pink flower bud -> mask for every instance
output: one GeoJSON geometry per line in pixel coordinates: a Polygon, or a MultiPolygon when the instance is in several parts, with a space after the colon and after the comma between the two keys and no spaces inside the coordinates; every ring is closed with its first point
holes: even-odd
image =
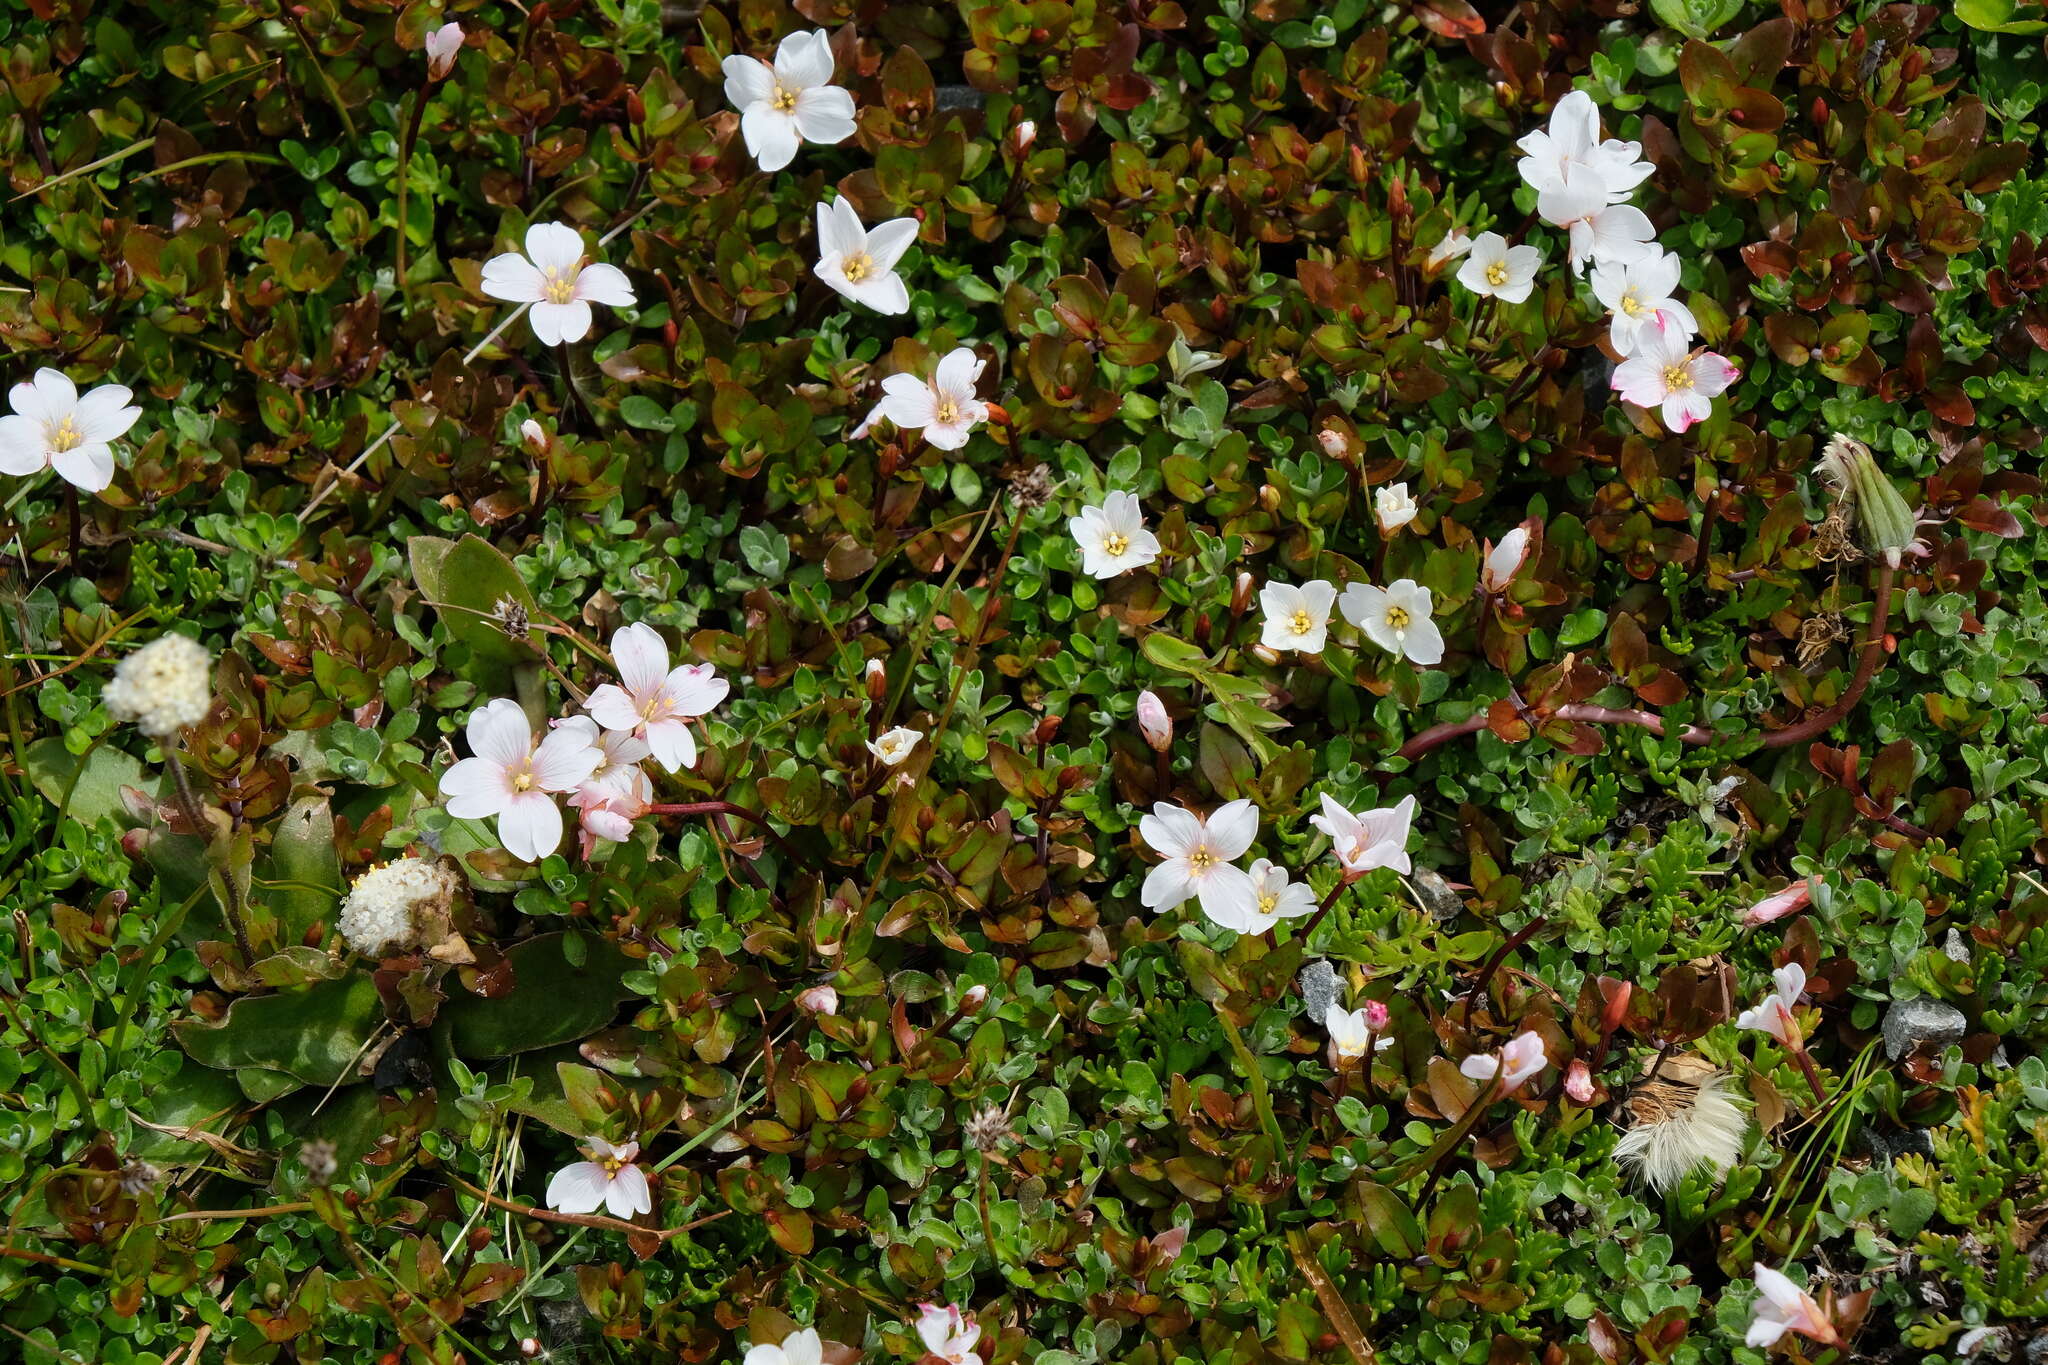
{"type": "Polygon", "coordinates": [[[838,1006],[838,997],[835,989],[828,984],[811,987],[797,995],[797,1003],[803,1009],[813,1014],[836,1015],[838,1006]]]}
{"type": "Polygon", "coordinates": [[[1745,913],[1742,923],[1744,928],[1754,928],[1777,920],[1804,908],[1810,903],[1812,883],[1811,878],[1804,878],[1782,890],[1755,903],[1745,913]]]}
{"type": "Polygon", "coordinates": [[[1148,689],[1139,694],[1136,709],[1137,723],[1147,743],[1157,752],[1164,753],[1171,745],[1173,733],[1172,721],[1159,697],[1148,689]]]}
{"type": "Polygon", "coordinates": [[[1025,155],[1034,143],[1036,136],[1036,126],[1034,121],[1024,120],[1016,125],[1012,133],[1012,141],[1013,155],[1020,158],[1025,155]]]}
{"type": "Polygon", "coordinates": [[[1341,458],[1349,447],[1343,434],[1334,428],[1325,427],[1318,434],[1318,440],[1326,454],[1333,458],[1341,458]]]}
{"type": "Polygon", "coordinates": [[[426,36],[425,45],[430,80],[439,81],[451,73],[463,45],[464,33],[459,23],[449,22],[426,36]]]}
{"type": "Polygon", "coordinates": [[[1390,1021],[1390,1013],[1386,1004],[1378,1001],[1367,1001],[1363,1007],[1365,1026],[1371,1032],[1376,1034],[1385,1031],[1390,1021]]]}
{"type": "Polygon", "coordinates": [[[972,1015],[978,1012],[988,997],[989,990],[986,985],[976,984],[961,995],[960,1010],[963,1015],[972,1015]]]}
{"type": "Polygon", "coordinates": [[[1564,1083],[1564,1091],[1571,1100],[1580,1105],[1589,1104],[1594,1098],[1595,1091],[1589,1068],[1583,1059],[1574,1059],[1569,1065],[1564,1083]]]}

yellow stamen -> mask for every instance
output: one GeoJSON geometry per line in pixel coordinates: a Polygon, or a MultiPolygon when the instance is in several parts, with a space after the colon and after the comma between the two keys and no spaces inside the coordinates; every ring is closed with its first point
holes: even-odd
{"type": "Polygon", "coordinates": [[[959,416],[957,405],[950,399],[944,399],[937,405],[936,414],[936,421],[941,424],[950,424],[955,422],[959,416]]]}
{"type": "Polygon", "coordinates": [[[796,106],[798,97],[796,93],[782,87],[778,84],[771,101],[772,106],[776,111],[787,112],[792,111],[796,106]]]}
{"type": "Polygon", "coordinates": [[[1259,913],[1270,915],[1274,910],[1277,904],[1277,896],[1262,890],[1256,894],[1259,913]]]}
{"type": "Polygon", "coordinates": [[[50,432],[49,443],[54,452],[67,452],[76,448],[84,442],[83,433],[78,428],[74,417],[67,416],[50,432]]]}
{"type": "Polygon", "coordinates": [[[545,279],[543,289],[544,301],[559,305],[574,301],[576,276],[580,270],[580,263],[562,272],[550,267],[543,271],[545,279]]]}
{"type": "Polygon", "coordinates": [[[1497,287],[1507,284],[1509,273],[1504,261],[1496,261],[1486,266],[1485,277],[1490,285],[1497,287]]]}
{"type": "Polygon", "coordinates": [[[1293,634],[1300,635],[1306,635],[1313,629],[1313,623],[1309,614],[1306,610],[1297,608],[1290,617],[1288,623],[1293,634]]]}
{"type": "Polygon", "coordinates": [[[1103,538],[1102,548],[1105,554],[1111,557],[1119,557],[1126,553],[1130,546],[1129,540],[1122,532],[1111,532],[1103,538]]]}
{"type": "Polygon", "coordinates": [[[847,257],[842,264],[842,272],[846,280],[851,283],[860,283],[872,270],[872,259],[864,252],[847,257]]]}
{"type": "Polygon", "coordinates": [[[1191,870],[1196,873],[1203,873],[1216,863],[1216,858],[1206,845],[1200,845],[1189,854],[1189,862],[1191,870]]]}
{"type": "Polygon", "coordinates": [[[1642,304],[1638,302],[1634,291],[1630,290],[1623,295],[1618,305],[1620,311],[1629,316],[1636,316],[1646,311],[1642,304]]]}
{"type": "Polygon", "coordinates": [[[523,793],[532,789],[536,780],[534,774],[529,770],[523,770],[512,778],[511,784],[514,791],[523,793]]]}
{"type": "Polygon", "coordinates": [[[1385,621],[1388,626],[1397,631],[1405,630],[1410,624],[1412,619],[1410,614],[1404,607],[1389,605],[1385,612],[1385,621]]]}
{"type": "Polygon", "coordinates": [[[1682,364],[1666,366],[1662,377],[1666,388],[1670,391],[1691,390],[1694,386],[1689,366],[1682,364]]]}

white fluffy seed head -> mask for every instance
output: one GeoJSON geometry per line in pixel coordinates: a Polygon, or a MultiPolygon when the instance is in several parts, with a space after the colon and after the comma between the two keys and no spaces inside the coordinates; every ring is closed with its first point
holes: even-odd
{"type": "Polygon", "coordinates": [[[1731,1092],[1726,1074],[1713,1071],[1696,1083],[1652,1081],[1638,1087],[1629,1104],[1636,1123],[1624,1133],[1616,1148],[1616,1160],[1662,1195],[1693,1170],[1708,1168],[1718,1183],[1741,1157],[1749,1120],[1731,1092]]]}
{"type": "Polygon", "coordinates": [[[212,704],[211,657],[203,646],[183,635],[165,634],[121,661],[101,697],[110,715],[117,721],[132,722],[146,735],[162,740],[204,719],[212,704]]]}
{"type": "Polygon", "coordinates": [[[379,957],[418,946],[447,933],[446,912],[460,888],[460,875],[441,863],[407,857],[373,867],[356,879],[342,905],[337,926],[350,947],[368,957],[379,957]]]}

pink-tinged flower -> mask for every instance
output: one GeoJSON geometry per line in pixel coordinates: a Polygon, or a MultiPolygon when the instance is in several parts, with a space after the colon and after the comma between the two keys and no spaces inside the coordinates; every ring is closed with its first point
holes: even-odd
{"type": "Polygon", "coordinates": [[[722,63],[726,98],[741,112],[741,136],[762,171],[773,172],[788,165],[804,141],[826,146],[841,143],[856,132],[855,103],[850,92],[832,85],[835,63],[828,33],[823,28],[809,33],[792,33],[779,43],[772,66],[745,55],[727,56],[722,63]]]}
{"type": "Polygon", "coordinates": [[[566,1166],[552,1177],[545,1196],[548,1206],[561,1213],[589,1214],[604,1206],[614,1218],[629,1219],[652,1211],[651,1194],[648,1179],[635,1163],[640,1145],[632,1140],[616,1147],[600,1137],[589,1137],[584,1149],[595,1159],[566,1166]]]}
{"type": "MultiPolygon", "coordinates": [[[[605,731],[594,740],[603,758],[598,766],[567,800],[568,805],[579,810],[582,852],[587,858],[597,838],[618,842],[630,837],[634,822],[648,811],[654,799],[652,781],[638,764],[652,753],[646,741],[626,731],[605,731]]],[[[574,717],[569,720],[582,723],[596,733],[596,724],[587,717],[574,717]]]]}
{"type": "Polygon", "coordinates": [[[1347,440],[1343,433],[1332,427],[1324,427],[1318,433],[1318,442],[1326,454],[1332,458],[1342,458],[1349,448],[1347,440]]]}
{"type": "Polygon", "coordinates": [[[1417,805],[1414,795],[1406,796],[1392,807],[1366,810],[1354,814],[1325,793],[1321,794],[1322,813],[1310,817],[1311,825],[1332,839],[1332,852],[1348,874],[1359,875],[1380,868],[1391,868],[1404,875],[1413,869],[1406,847],[1417,805]]]}
{"type": "Polygon", "coordinates": [[[828,983],[808,988],[798,994],[796,999],[799,1007],[812,1014],[836,1015],[839,1002],[839,998],[835,988],[828,983]]]}
{"type": "Polygon", "coordinates": [[[1737,1028],[1766,1032],[1788,1048],[1797,1050],[1803,1046],[1803,1035],[1793,1011],[1806,985],[1806,972],[1796,961],[1774,970],[1775,991],[1757,1006],[1741,1013],[1736,1020],[1737,1028]]]}
{"type": "Polygon", "coordinates": [[[986,364],[970,348],[956,348],[939,361],[930,382],[902,372],[882,379],[884,395],[854,434],[861,435],[879,418],[886,418],[900,429],[921,431],[925,442],[942,450],[958,450],[965,445],[974,427],[988,418],[988,404],[975,396],[976,386],[986,364]]]}
{"type": "Polygon", "coordinates": [[[1568,1067],[1563,1087],[1565,1094],[1575,1103],[1581,1105],[1591,1104],[1595,1096],[1595,1087],[1588,1065],[1583,1059],[1575,1058],[1568,1067]]]}
{"type": "Polygon", "coordinates": [[[441,778],[440,789],[450,815],[461,820],[496,817],[498,836],[507,851],[526,862],[538,861],[559,847],[564,822],[551,794],[576,789],[604,759],[595,742],[595,730],[585,718],[572,717],[537,741],[520,706],[509,699],[495,699],[471,714],[465,729],[474,756],[453,764],[441,778]]]}
{"type": "Polygon", "coordinates": [[[820,258],[813,270],[817,277],[841,295],[883,314],[902,314],[909,310],[909,292],[894,268],[917,235],[918,225],[916,219],[902,216],[866,229],[850,201],[843,197],[816,206],[820,258]]]}
{"type": "Polygon", "coordinates": [[[1644,408],[1659,408],[1666,428],[1680,434],[1712,414],[1712,398],[1726,391],[1740,376],[1740,370],[1723,356],[1706,350],[1689,351],[1689,338],[1676,327],[1644,327],[1636,333],[1636,350],[1616,367],[1609,382],[1625,401],[1644,408]]]}
{"type": "Polygon", "coordinates": [[[1391,1046],[1394,1041],[1393,1036],[1384,1034],[1386,1010],[1384,1005],[1378,1005],[1379,1021],[1377,1025],[1373,1022],[1372,1011],[1377,1002],[1369,1002],[1365,1007],[1347,1012],[1333,1002],[1326,1010],[1325,1023],[1335,1055],[1342,1062],[1353,1062],[1391,1046]]]}
{"type": "Polygon", "coordinates": [[[1386,1031],[1390,1021],[1390,1009],[1385,1003],[1370,999],[1360,1009],[1368,1030],[1376,1034],[1386,1031]]]}
{"type": "Polygon", "coordinates": [[[1532,1031],[1518,1035],[1495,1054],[1481,1054],[1465,1058],[1460,1066],[1461,1073],[1472,1079],[1485,1081],[1500,1077],[1500,1096],[1512,1095],[1521,1085],[1544,1069],[1548,1061],[1541,1036],[1532,1031]]]}
{"type": "Polygon", "coordinates": [[[750,1346],[744,1355],[742,1365],[822,1365],[823,1357],[822,1340],[815,1328],[804,1328],[791,1333],[778,1345],[764,1344],[750,1346]]]}
{"type": "Polygon", "coordinates": [[[0,473],[25,476],[53,468],[65,481],[86,492],[99,492],[111,484],[116,463],[110,443],[125,435],[141,415],[141,409],[129,405],[133,392],[119,384],[102,385],[80,395],[74,383],[59,370],[40,367],[30,381],[14,384],[9,395],[12,414],[0,418],[0,473]]]}
{"type": "Polygon", "coordinates": [[[1773,922],[1804,908],[1810,903],[1813,883],[1813,878],[1803,878],[1783,889],[1756,902],[1745,912],[1742,922],[1743,928],[1754,928],[1773,922]]]}
{"type": "Polygon", "coordinates": [[[1232,864],[1257,838],[1258,816],[1251,801],[1240,799],[1224,804],[1206,818],[1179,806],[1161,801],[1140,821],[1139,832],[1146,845],[1165,859],[1147,875],[1141,890],[1141,904],[1156,912],[1172,911],[1191,897],[1197,898],[1205,914],[1219,923],[1248,919],[1256,910],[1258,896],[1248,873],[1232,864]]]}
{"type": "Polygon", "coordinates": [[[1573,164],[1554,187],[1539,190],[1537,212],[1546,221],[1569,232],[1569,265],[1575,274],[1583,274],[1587,264],[1622,263],[1639,260],[1654,250],[1655,229],[1645,213],[1632,205],[1610,203],[1606,182],[1595,172],[1573,164]]]}
{"type": "Polygon", "coordinates": [[[919,1305],[920,1315],[915,1328],[928,1354],[953,1365],[981,1365],[981,1358],[975,1351],[981,1332],[980,1326],[953,1304],[943,1307],[927,1303],[919,1305]]]}
{"type": "Polygon", "coordinates": [[[1149,689],[1140,692],[1136,706],[1136,719],[1141,733],[1149,746],[1156,752],[1165,752],[1171,745],[1173,734],[1173,723],[1161,699],[1149,689]]]}
{"type": "Polygon", "coordinates": [[[1518,526],[1505,535],[1497,545],[1489,541],[1485,547],[1480,577],[1482,589],[1487,593],[1496,594],[1503,593],[1520,571],[1528,556],[1531,533],[1527,524],[1518,526]]]}
{"type": "Polygon", "coordinates": [[[1641,148],[1635,141],[1600,140],[1598,106],[1589,94],[1574,90],[1555,103],[1547,128],[1528,133],[1516,144],[1526,155],[1517,167],[1524,181],[1539,191],[1556,186],[1574,168],[1595,174],[1612,200],[1622,200],[1654,172],[1654,165],[1639,160],[1641,148]]]}
{"type": "Polygon", "coordinates": [[[621,683],[597,686],[586,703],[586,709],[602,727],[635,735],[647,743],[654,758],[669,772],[695,766],[697,751],[689,723],[716,708],[728,696],[729,683],[717,677],[709,665],[685,665],[671,669],[668,647],[660,635],[645,623],[632,623],[614,634],[610,647],[621,683]]]}
{"type": "Polygon", "coordinates": [[[1208,918],[1220,926],[1240,934],[1263,933],[1284,919],[1308,916],[1315,911],[1317,902],[1312,891],[1305,883],[1291,881],[1285,868],[1258,858],[1250,866],[1248,874],[1252,884],[1253,900],[1247,911],[1233,903],[1213,912],[1205,902],[1203,909],[1208,918]]]}
{"type": "Polygon", "coordinates": [[[1643,329],[1653,327],[1680,332],[1687,341],[1699,330],[1695,316],[1675,296],[1682,269],[1678,255],[1658,249],[1636,261],[1596,264],[1589,279],[1596,298],[1612,312],[1609,337],[1616,351],[1625,356],[1632,354],[1643,329]]]}
{"type": "Polygon", "coordinates": [[[528,316],[535,337],[545,345],[580,341],[593,325],[592,302],[630,308],[636,301],[630,282],[621,270],[601,262],[587,262],[582,238],[573,227],[558,223],[536,223],[528,227],[524,240],[525,253],[503,253],[485,262],[480,286],[484,295],[504,301],[531,304],[528,316]]]}
{"type": "Polygon", "coordinates": [[[443,79],[451,73],[464,42],[464,31],[459,23],[450,21],[427,35],[424,41],[424,49],[428,64],[429,79],[435,81],[443,79]]]}
{"type": "Polygon", "coordinates": [[[1753,1277],[1760,1292],[1754,1306],[1754,1317],[1746,1335],[1746,1344],[1753,1348],[1770,1347],[1788,1332],[1797,1333],[1823,1345],[1838,1346],[1842,1344],[1839,1333],[1815,1300],[1783,1273],[1759,1263],[1753,1263],[1753,1277]]]}
{"type": "Polygon", "coordinates": [[[1011,134],[1011,150],[1014,157],[1023,157],[1035,143],[1037,132],[1035,121],[1023,120],[1016,125],[1011,134]]]}
{"type": "Polygon", "coordinates": [[[1487,232],[1474,239],[1468,257],[1455,276],[1460,284],[1475,294],[1496,297],[1505,303],[1519,304],[1530,296],[1536,274],[1542,263],[1542,254],[1536,247],[1528,245],[1509,246],[1500,234],[1487,232]]]}

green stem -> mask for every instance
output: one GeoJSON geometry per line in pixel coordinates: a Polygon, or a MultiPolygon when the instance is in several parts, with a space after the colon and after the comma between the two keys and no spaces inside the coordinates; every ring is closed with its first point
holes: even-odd
{"type": "Polygon", "coordinates": [[[1223,1029],[1240,1066],[1248,1078],[1255,1108],[1263,1127],[1275,1144],[1277,1159],[1287,1148],[1273,1109],[1269,1088],[1255,1057],[1248,1047],[1239,1029],[1228,1017],[1220,1004],[1215,1007],[1216,1016],[1223,1029]]]}

